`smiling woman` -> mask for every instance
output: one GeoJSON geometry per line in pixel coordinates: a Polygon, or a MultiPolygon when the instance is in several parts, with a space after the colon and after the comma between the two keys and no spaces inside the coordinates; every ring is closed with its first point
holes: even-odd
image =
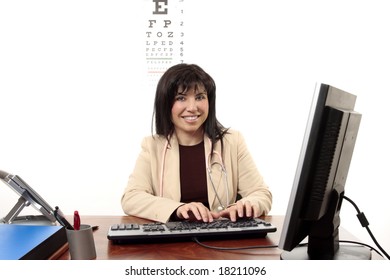
{"type": "Polygon", "coordinates": [[[122,208],[127,214],[162,222],[186,219],[210,222],[221,217],[229,218],[233,221],[241,217],[256,217],[267,214],[271,207],[272,195],[259,172],[248,150],[243,137],[239,132],[225,128],[217,119],[215,112],[216,86],[211,76],[198,66],[193,64],[178,64],[168,69],[161,78],[156,89],[154,111],[156,134],[143,139],[141,151],[122,197],[122,208]]]}
{"type": "Polygon", "coordinates": [[[207,120],[209,108],[207,97],[207,92],[202,85],[195,84],[189,88],[184,88],[180,86],[171,111],[172,121],[175,127],[175,132],[180,145],[186,145],[186,146],[198,144],[203,140],[203,123],[207,120]]]}

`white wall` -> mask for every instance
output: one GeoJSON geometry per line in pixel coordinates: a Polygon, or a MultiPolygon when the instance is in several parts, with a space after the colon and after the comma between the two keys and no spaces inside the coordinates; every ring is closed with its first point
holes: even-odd
{"type": "MultiPolygon", "coordinates": [[[[0,5],[0,117],[1,123],[0,146],[0,169],[20,175],[51,204],[60,206],[67,215],[77,208],[82,214],[121,215],[120,198],[138,153],[142,137],[150,134],[154,91],[145,77],[145,32],[148,13],[144,7],[152,0],[125,1],[2,1],[0,5]]],[[[372,230],[382,245],[390,252],[390,243],[387,237],[390,232],[387,171],[390,152],[388,141],[388,83],[390,60],[388,30],[390,24],[385,1],[268,1],[250,0],[232,1],[185,0],[185,62],[199,64],[215,78],[217,85],[217,101],[219,120],[225,125],[242,131],[263,175],[273,191],[274,199],[272,214],[283,215],[286,210],[312,96],[316,82],[327,83],[358,95],[356,108],[363,116],[345,193],[356,202],[369,219],[372,230]]],[[[366,232],[359,225],[352,207],[345,202],[342,213],[342,225],[363,241],[372,244],[366,232]]],[[[2,183],[0,189],[0,215],[4,216],[16,201],[16,195],[2,183]]]]}

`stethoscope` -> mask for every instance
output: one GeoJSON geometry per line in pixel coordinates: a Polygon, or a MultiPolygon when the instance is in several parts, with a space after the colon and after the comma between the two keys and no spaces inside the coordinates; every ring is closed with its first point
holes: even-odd
{"type": "MultiPolygon", "coordinates": [[[[218,211],[221,211],[227,208],[229,204],[229,192],[228,183],[227,172],[220,153],[216,151],[211,152],[211,148],[212,144],[209,138],[210,151],[207,156],[206,166],[207,174],[219,204],[217,208],[218,211]],[[212,178],[212,167],[215,165],[219,165],[224,178],[224,182],[226,193],[226,206],[224,206],[220,197],[218,193],[212,178]],[[218,160],[213,162],[212,161],[212,155],[216,155],[218,160]]],[[[161,166],[159,186],[159,196],[163,198],[163,179],[165,167],[165,159],[167,150],[169,145],[168,140],[166,140],[162,154],[161,166]]]]}

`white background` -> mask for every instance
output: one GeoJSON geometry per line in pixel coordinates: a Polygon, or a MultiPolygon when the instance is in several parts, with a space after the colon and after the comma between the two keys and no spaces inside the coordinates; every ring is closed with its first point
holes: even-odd
{"type": "MultiPolygon", "coordinates": [[[[78,0],[74,1],[0,1],[0,169],[21,176],[53,206],[58,205],[68,215],[76,209],[83,215],[121,215],[120,198],[139,151],[141,139],[151,133],[154,90],[145,78],[145,31],[151,0],[95,1],[78,0]]],[[[362,113],[363,117],[346,187],[346,195],[353,199],[365,213],[378,240],[386,250],[390,251],[389,231],[390,227],[388,195],[389,121],[388,86],[390,58],[388,29],[390,22],[386,1],[275,1],[245,0],[235,1],[185,0],[185,62],[198,64],[213,76],[217,85],[217,112],[219,119],[225,126],[240,130],[244,135],[261,172],[273,192],[274,202],[271,215],[284,215],[288,202],[312,96],[316,82],[326,83],[358,95],[356,110],[362,113]]],[[[344,203],[342,213],[342,225],[364,242],[372,244],[368,234],[359,224],[351,204],[344,203]]],[[[0,184],[0,216],[4,216],[17,200],[17,196],[6,185],[0,184]]]]}

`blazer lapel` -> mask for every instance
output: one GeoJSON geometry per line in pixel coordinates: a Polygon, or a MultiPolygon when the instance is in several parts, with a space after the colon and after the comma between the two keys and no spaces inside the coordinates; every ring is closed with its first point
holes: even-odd
{"type": "Polygon", "coordinates": [[[163,186],[164,190],[164,197],[168,197],[166,195],[170,194],[170,198],[174,200],[180,201],[181,194],[180,191],[180,175],[178,170],[180,170],[179,148],[177,140],[175,136],[172,136],[170,140],[170,144],[167,149],[166,154],[164,166],[163,186]]]}

